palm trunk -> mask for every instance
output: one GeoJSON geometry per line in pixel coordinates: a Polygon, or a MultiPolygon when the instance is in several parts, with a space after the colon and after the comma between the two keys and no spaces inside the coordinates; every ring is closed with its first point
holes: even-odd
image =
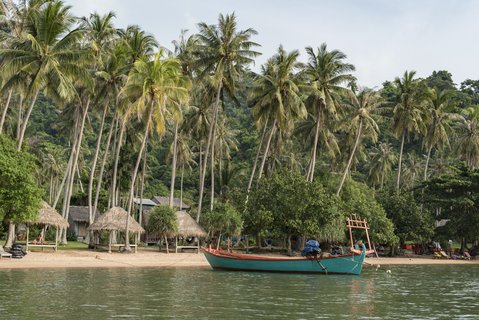
{"type": "Polygon", "coordinates": [[[108,99],[105,104],[101,120],[97,141],[96,148],[93,160],[92,159],[92,164],[90,173],[88,191],[88,197],[89,217],[89,224],[93,223],[93,186],[97,162],[101,145],[102,135],[107,111],[108,107],[108,99]]]}
{"type": "Polygon", "coordinates": [[[222,166],[223,150],[222,141],[220,141],[219,152],[218,164],[219,182],[219,191],[220,199],[223,195],[223,191],[222,193],[223,187],[223,181],[222,166]]]}
{"type": "Polygon", "coordinates": [[[215,164],[215,129],[213,132],[213,137],[211,147],[211,168],[210,166],[211,174],[211,188],[210,193],[211,191],[210,202],[210,211],[213,211],[214,204],[215,186],[215,170],[214,172],[215,164]]]}
{"type": "Polygon", "coordinates": [[[428,149],[428,151],[426,161],[424,173],[424,181],[428,180],[427,179],[427,176],[428,166],[430,159],[432,148],[432,144],[428,149]]]}
{"type": "Polygon", "coordinates": [[[148,136],[152,114],[154,109],[150,106],[150,110],[147,118],[147,122],[146,126],[143,140],[140,148],[135,167],[133,172],[130,186],[128,206],[127,215],[126,227],[125,232],[125,251],[130,252],[131,250],[129,239],[129,232],[130,218],[133,200],[133,196],[135,183],[140,163],[142,159],[143,152],[145,149],[146,143],[148,136]]]}
{"type": "Polygon", "coordinates": [[[401,174],[402,160],[404,144],[406,133],[406,131],[403,131],[401,144],[400,149],[399,161],[398,165],[397,182],[396,187],[396,191],[399,192],[400,188],[400,180],[401,174]]]}
{"type": "Polygon", "coordinates": [[[176,175],[177,155],[177,149],[178,129],[178,123],[175,123],[175,130],[174,135],[173,150],[172,171],[170,186],[170,192],[169,205],[172,209],[173,208],[174,196],[175,183],[176,175]]]}
{"type": "Polygon", "coordinates": [[[17,119],[16,138],[18,141],[20,137],[20,135],[22,124],[23,112],[23,108],[24,98],[22,94],[20,94],[19,99],[19,105],[17,119]]]}
{"type": "Polygon", "coordinates": [[[321,119],[322,105],[320,101],[318,104],[318,114],[317,118],[316,129],[313,147],[313,151],[311,164],[311,168],[309,176],[309,181],[312,182],[314,178],[315,164],[316,164],[317,150],[320,129],[321,119]]]}
{"type": "Polygon", "coordinates": [[[115,154],[113,171],[112,182],[111,190],[112,200],[112,207],[113,207],[117,206],[118,202],[118,200],[116,196],[117,186],[118,163],[119,161],[120,151],[122,143],[124,133],[126,125],[126,116],[121,123],[119,135],[116,147],[115,148],[115,154]]]}
{"type": "Polygon", "coordinates": [[[93,213],[96,215],[99,198],[99,194],[100,194],[104,170],[106,163],[108,157],[111,140],[113,133],[116,128],[118,121],[117,121],[116,111],[113,117],[112,122],[108,135],[104,153],[99,173],[97,185],[95,197],[93,208],[93,213]]]}
{"type": "Polygon", "coordinates": [[[54,202],[52,206],[55,209],[58,203],[62,192],[66,182],[67,178],[68,175],[71,170],[71,164],[73,160],[73,151],[70,155],[70,157],[61,183],[57,191],[57,193],[54,202]]]}
{"type": "Polygon", "coordinates": [[[210,126],[208,138],[205,155],[204,159],[203,168],[201,173],[200,184],[199,196],[198,205],[198,210],[196,220],[198,223],[200,220],[201,212],[202,208],[202,204],[204,189],[206,171],[208,160],[208,154],[210,150],[210,146],[213,142],[212,139],[215,126],[216,122],[216,119],[219,107],[221,90],[222,88],[222,82],[220,81],[219,85],[217,90],[216,101],[215,105],[212,111],[212,120],[210,126]]]}
{"type": "Polygon", "coordinates": [[[276,123],[277,123],[276,119],[275,119],[268,138],[267,145],[266,145],[264,153],[260,167],[259,174],[257,182],[257,184],[260,180],[261,179],[264,168],[265,162],[266,164],[266,159],[267,159],[270,147],[272,138],[276,130],[276,123]]]}
{"type": "MultiPolygon", "coordinates": [[[[79,129],[78,136],[76,143],[74,143],[74,147],[76,146],[75,152],[72,165],[72,171],[70,177],[69,186],[66,190],[66,196],[64,199],[65,206],[64,207],[65,210],[63,215],[66,220],[68,220],[70,206],[70,202],[72,193],[74,179],[75,171],[78,165],[78,160],[81,147],[85,124],[87,116],[90,103],[90,98],[88,98],[84,108],[83,113],[81,116],[81,124],[79,129]]],[[[66,227],[63,231],[62,243],[67,244],[66,231],[66,227]]]]}
{"type": "Polygon", "coordinates": [[[37,90],[34,95],[32,99],[29,107],[25,116],[23,120],[21,129],[19,137],[17,149],[20,150],[22,146],[26,129],[28,124],[28,121],[32,111],[37,99],[39,92],[39,90],[37,90]]]}
{"type": "Polygon", "coordinates": [[[257,152],[256,154],[254,163],[251,175],[249,181],[247,191],[247,193],[249,193],[251,189],[252,183],[253,182],[259,156],[262,146],[265,136],[267,128],[268,120],[270,119],[267,119],[264,127],[263,130],[260,142],[258,146],[257,152]]]}
{"type": "Polygon", "coordinates": [[[143,156],[142,173],[141,177],[140,196],[139,218],[139,224],[142,225],[142,217],[143,207],[142,203],[144,190],[145,180],[145,176],[147,161],[147,150],[144,151],[143,156]]]}
{"type": "Polygon", "coordinates": [[[183,197],[183,186],[184,170],[185,165],[183,162],[181,171],[180,186],[180,211],[182,211],[183,197]]]}
{"type": "Polygon", "coordinates": [[[349,171],[353,158],[361,137],[362,133],[362,120],[360,120],[355,143],[352,151],[348,160],[347,165],[343,173],[343,175],[339,186],[336,194],[338,197],[340,193],[344,183],[349,171]]]}
{"type": "Polygon", "coordinates": [[[0,135],[3,131],[3,126],[5,121],[6,115],[8,111],[11,99],[12,93],[13,93],[13,89],[10,89],[8,93],[7,100],[5,104],[4,109],[1,116],[0,121],[0,135]]]}

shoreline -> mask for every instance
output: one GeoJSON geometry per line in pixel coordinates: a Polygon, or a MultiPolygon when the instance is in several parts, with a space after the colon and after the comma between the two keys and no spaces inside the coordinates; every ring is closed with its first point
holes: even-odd
{"type": "MultiPolygon", "coordinates": [[[[0,262],[0,270],[21,269],[75,268],[179,268],[210,268],[210,266],[202,253],[171,253],[167,254],[162,252],[147,250],[140,250],[136,253],[127,254],[102,252],[82,250],[60,250],[56,252],[50,251],[37,251],[29,252],[26,256],[21,259],[15,259],[3,258],[0,262]]],[[[432,259],[432,257],[374,257],[365,259],[365,268],[372,267],[379,265],[479,265],[479,260],[450,260],[432,259]]]]}

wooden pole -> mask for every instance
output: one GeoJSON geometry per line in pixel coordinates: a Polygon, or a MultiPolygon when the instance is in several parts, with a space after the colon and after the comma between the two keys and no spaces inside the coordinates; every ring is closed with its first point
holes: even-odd
{"type": "Polygon", "coordinates": [[[26,227],[27,225],[26,240],[26,251],[28,252],[29,236],[29,226],[27,223],[26,227]]]}
{"type": "Polygon", "coordinates": [[[135,237],[135,251],[133,252],[137,253],[138,239],[138,238],[140,234],[138,231],[138,236],[135,237]]]}
{"type": "Polygon", "coordinates": [[[175,253],[178,253],[178,238],[176,235],[175,240],[175,253]]]}
{"type": "Polygon", "coordinates": [[[57,251],[58,241],[58,226],[56,227],[55,242],[55,252],[57,251]]]}
{"type": "Polygon", "coordinates": [[[110,231],[109,236],[109,240],[108,253],[112,254],[111,253],[111,249],[112,239],[112,231],[110,231]]]}

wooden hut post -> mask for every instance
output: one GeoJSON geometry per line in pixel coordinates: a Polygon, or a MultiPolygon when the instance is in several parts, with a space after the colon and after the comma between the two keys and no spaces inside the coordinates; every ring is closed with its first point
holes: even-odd
{"type": "Polygon", "coordinates": [[[58,243],[58,226],[56,226],[55,241],[55,252],[57,251],[58,243]]]}
{"type": "Polygon", "coordinates": [[[138,232],[138,236],[135,236],[135,251],[133,252],[137,253],[138,240],[140,233],[141,232],[138,232]]]}
{"type": "Polygon", "coordinates": [[[26,251],[28,252],[29,236],[29,225],[27,222],[26,227],[27,227],[26,234],[26,251]]]}
{"type": "Polygon", "coordinates": [[[109,233],[109,242],[108,249],[108,253],[112,253],[111,252],[112,236],[113,234],[111,230],[109,233]]]}

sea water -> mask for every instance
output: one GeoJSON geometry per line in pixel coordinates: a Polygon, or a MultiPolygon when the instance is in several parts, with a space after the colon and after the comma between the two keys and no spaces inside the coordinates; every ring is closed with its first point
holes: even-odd
{"type": "Polygon", "coordinates": [[[206,268],[125,268],[0,270],[0,319],[112,319],[116,318],[151,319],[479,319],[479,265],[423,265],[419,266],[397,266],[383,267],[378,270],[366,268],[361,276],[335,275],[299,275],[213,271],[206,268]]]}

